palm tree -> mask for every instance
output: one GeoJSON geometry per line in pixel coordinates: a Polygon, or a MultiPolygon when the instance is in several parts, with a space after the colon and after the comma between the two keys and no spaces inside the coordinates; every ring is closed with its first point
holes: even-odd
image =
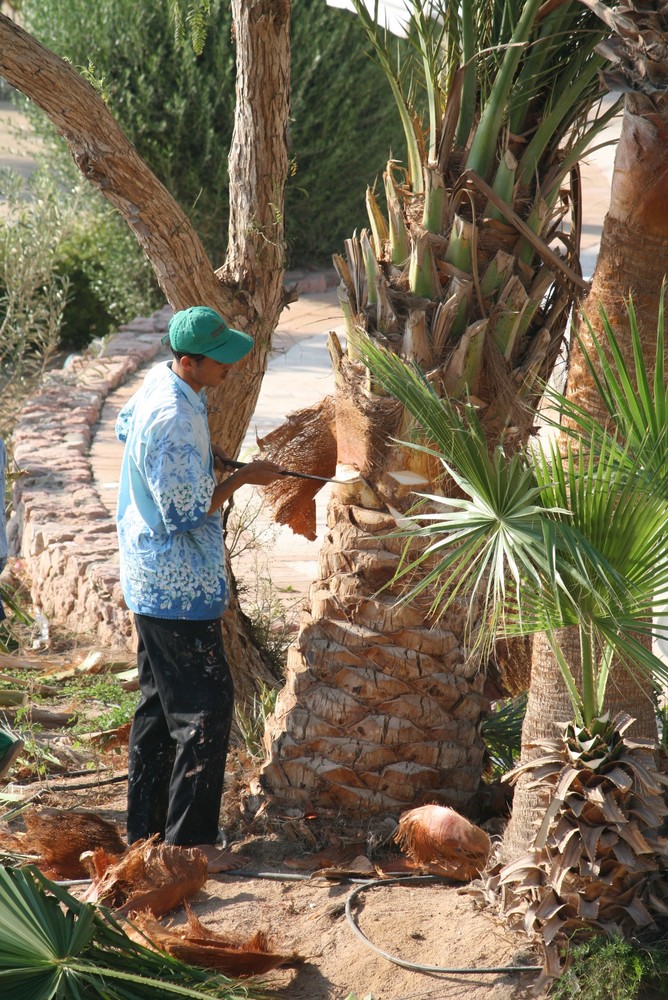
{"type": "MultiPolygon", "coordinates": [[[[602,371],[591,334],[596,332],[610,357],[605,321],[615,329],[618,355],[633,369],[634,342],[626,306],[629,295],[633,295],[633,320],[637,325],[648,371],[654,365],[656,324],[668,256],[668,173],[665,169],[665,151],[668,134],[668,77],[656,42],[667,30],[666,10],[657,4],[628,4],[623,11],[611,10],[595,0],[586,1],[613,36],[600,43],[597,50],[610,61],[603,76],[610,89],[624,94],[624,111],[612,180],[610,201],[591,289],[583,303],[583,315],[570,353],[567,395],[572,402],[598,419],[615,420],[615,411],[608,411],[594,376],[602,371]]],[[[568,717],[568,700],[556,662],[542,637],[535,638],[531,671],[532,680],[524,726],[525,760],[529,753],[527,744],[555,736],[554,721],[568,717]]],[[[624,670],[615,670],[608,694],[611,711],[622,707],[635,719],[630,733],[641,738],[657,739],[655,707],[647,684],[629,678],[624,670]]],[[[503,844],[508,858],[523,852],[540,806],[527,779],[521,779],[515,790],[515,809],[503,844]]]]}
{"type": "Polygon", "coordinates": [[[330,348],[336,375],[336,429],[339,475],[352,475],[349,486],[335,489],[311,604],[289,656],[287,681],[267,730],[268,761],[263,769],[263,784],[275,798],[300,809],[313,801],[319,809],[394,812],[429,798],[464,807],[478,785],[483,752],[479,723],[486,706],[482,663],[468,651],[464,625],[469,598],[465,593],[436,629],[429,617],[429,597],[396,607],[396,593],[389,584],[400,561],[400,543],[386,536],[394,524],[391,509],[406,510],[410,485],[439,477],[439,467],[428,454],[394,446],[391,437],[410,438],[412,417],[376,384],[355,350],[356,329],[423,367],[439,395],[475,404],[490,449],[502,442],[510,455],[531,434],[542,385],[558,356],[572,302],[586,288],[578,269],[580,197],[577,166],[579,159],[616,110],[601,108],[600,58],[594,50],[602,35],[595,17],[575,1],[541,7],[540,0],[511,0],[493,6],[443,0],[429,6],[436,18],[427,17],[419,0],[412,2],[412,59],[396,67],[386,38],[360,1],[354,4],[399,105],[408,151],[406,168],[391,160],[384,175],[385,215],[376,192],[367,191],[369,227],[347,241],[345,257],[334,258],[341,279],[340,298],[349,333],[347,350],[332,336],[330,348]]]}
{"type": "Polygon", "coordinates": [[[636,379],[629,378],[617,341],[608,325],[605,348],[595,339],[603,373],[599,385],[606,408],[617,416],[614,437],[583,411],[553,396],[579,428],[562,452],[556,440],[509,454],[499,447],[491,457],[481,424],[472,406],[461,410],[438,396],[421,374],[369,340],[359,344],[360,353],[384,388],[401,400],[423,429],[427,444],[409,446],[438,457],[455,489],[446,495],[421,495],[422,510],[397,519],[405,538],[423,537],[429,545],[410,558],[399,574],[409,578],[415,563],[429,563],[431,578],[417,577],[406,597],[430,591],[436,616],[444,616],[460,590],[469,595],[472,610],[468,620],[472,643],[488,644],[497,630],[508,635],[544,633],[568,693],[572,714],[557,738],[543,741],[513,775],[526,774],[541,800],[540,823],[532,828],[527,854],[502,868],[487,887],[495,894],[502,887],[502,907],[510,922],[533,935],[543,945],[546,974],[559,974],[559,951],[567,936],[579,930],[630,933],[666,912],[665,845],[660,829],[668,813],[663,793],[668,780],[658,770],[652,744],[628,739],[629,715],[610,716],[606,709],[613,656],[629,670],[665,684],[668,667],[654,656],[645,640],[657,634],[653,620],[668,580],[665,526],[668,509],[666,426],[668,399],[662,361],[663,329],[659,327],[656,381],[648,380],[638,330],[632,319],[636,379]],[[562,639],[577,636],[576,662],[562,639]]]}

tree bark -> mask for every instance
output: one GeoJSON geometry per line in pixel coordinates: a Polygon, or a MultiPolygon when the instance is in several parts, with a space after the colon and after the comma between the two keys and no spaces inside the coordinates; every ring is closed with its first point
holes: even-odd
{"type": "Polygon", "coordinates": [[[283,227],[284,188],[288,164],[287,133],[290,77],[289,0],[235,0],[233,7],[237,53],[237,99],[234,137],[230,160],[231,212],[227,263],[216,273],[189,219],[133,147],[97,93],[73,67],[38,42],[8,17],[0,14],[0,75],[43,109],[63,137],[79,170],[123,216],[152,264],[158,283],[175,311],[203,302],[219,310],[230,324],[248,331],[255,339],[255,349],[235,369],[235,376],[222,392],[211,393],[209,404],[212,438],[230,454],[237,454],[257,402],[271,341],[284,300],[283,283],[284,248],[283,227]]]}
{"type": "MultiPolygon", "coordinates": [[[[628,299],[631,295],[646,349],[645,362],[651,373],[656,349],[656,327],[661,288],[668,265],[668,172],[665,165],[665,151],[668,138],[668,102],[662,98],[651,99],[638,94],[627,95],[613,175],[609,210],[604,223],[601,245],[590,292],[582,310],[598,337],[603,333],[599,309],[604,308],[632,370],[633,364],[627,310],[628,299]]],[[[530,690],[522,738],[522,763],[540,754],[532,745],[543,738],[554,739],[560,735],[559,723],[572,718],[572,711],[558,666],[543,636],[535,638],[530,690]]],[[[657,725],[649,682],[632,676],[618,663],[611,673],[605,705],[612,716],[622,710],[637,720],[629,732],[631,737],[657,740],[657,725]]],[[[506,862],[524,853],[530,847],[536,827],[544,812],[544,803],[526,775],[519,780],[515,791],[512,816],[504,838],[503,855],[506,862]]],[[[566,395],[568,399],[605,423],[608,417],[579,343],[573,338],[566,395]]],[[[580,320],[576,329],[591,359],[596,355],[587,322],[580,320]]],[[[577,669],[579,650],[572,641],[566,651],[569,664],[577,669]]]]}

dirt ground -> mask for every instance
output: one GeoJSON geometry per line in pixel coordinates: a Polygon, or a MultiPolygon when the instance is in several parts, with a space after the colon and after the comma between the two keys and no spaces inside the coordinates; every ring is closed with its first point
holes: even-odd
{"type": "MultiPolygon", "coordinates": [[[[234,938],[249,939],[259,930],[266,932],[272,951],[301,956],[302,962],[268,974],[262,979],[268,997],[295,1000],[365,1000],[529,1000],[536,972],[485,971],[510,965],[535,963],[535,958],[522,941],[504,929],[490,912],[479,908],[472,897],[454,883],[428,879],[408,885],[389,884],[362,890],[359,899],[351,904],[351,921],[345,911],[347,897],[364,881],[310,874],[314,870],[345,862],[364,853],[386,868],[401,855],[391,843],[392,822],[375,821],[353,828],[331,820],[297,819],[260,813],[250,818],[257,801],[247,792],[253,768],[235,753],[228,769],[222,822],[229,835],[229,850],[246,858],[244,869],[212,876],[191,903],[192,910],[207,928],[234,938]],[[407,963],[459,970],[446,973],[418,971],[393,963],[373,949],[379,949],[407,963]]],[[[38,805],[66,809],[85,809],[112,820],[125,832],[125,781],[105,785],[79,776],[55,775],[30,784],[30,793],[39,792],[38,805]]],[[[122,779],[126,760],[123,749],[102,762],[122,779]]],[[[162,921],[181,925],[187,918],[181,909],[162,921]]]]}

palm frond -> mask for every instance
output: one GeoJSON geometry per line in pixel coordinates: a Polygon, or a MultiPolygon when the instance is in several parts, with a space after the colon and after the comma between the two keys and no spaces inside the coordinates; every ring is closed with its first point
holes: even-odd
{"type": "Polygon", "coordinates": [[[88,1000],[162,1000],[172,997],[206,1000],[216,997],[226,1000],[248,1000],[253,994],[222,975],[188,965],[166,954],[132,941],[110,911],[77,900],[34,868],[10,869],[0,867],[0,993],[15,1000],[50,1000],[63,996],[88,1000]]]}

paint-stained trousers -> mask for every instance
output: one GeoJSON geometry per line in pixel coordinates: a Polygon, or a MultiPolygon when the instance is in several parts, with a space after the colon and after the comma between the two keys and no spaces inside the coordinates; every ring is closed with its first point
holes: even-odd
{"type": "Polygon", "coordinates": [[[134,717],[129,741],[128,816],[127,827],[128,843],[157,834],[168,843],[184,846],[216,843],[219,831],[219,817],[233,708],[234,689],[223,647],[220,620],[178,621],[135,615],[138,638],[138,667],[141,698],[134,717]]]}

